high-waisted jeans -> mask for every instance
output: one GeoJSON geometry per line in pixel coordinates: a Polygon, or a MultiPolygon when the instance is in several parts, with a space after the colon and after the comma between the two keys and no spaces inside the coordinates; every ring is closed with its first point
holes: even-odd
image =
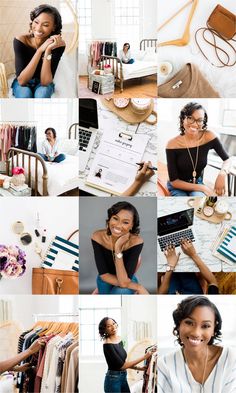
{"type": "Polygon", "coordinates": [[[130,391],[127,380],[127,371],[116,371],[108,370],[106,374],[106,375],[104,383],[104,392],[107,393],[130,393],[130,391]]]}
{"type": "Polygon", "coordinates": [[[17,98],[51,98],[52,95],[54,91],[54,83],[51,83],[46,86],[42,86],[39,79],[35,78],[30,80],[25,86],[21,86],[16,78],[15,78],[12,84],[13,95],[17,98]]]}
{"type": "MultiPolygon", "coordinates": [[[[97,286],[99,294],[134,294],[135,292],[136,291],[128,288],[122,288],[117,286],[113,286],[113,285],[106,282],[102,280],[102,279],[98,274],[97,279],[97,286]]],[[[135,283],[139,283],[138,282],[137,278],[133,275],[132,277],[132,281],[135,283]]]]}
{"type": "MultiPolygon", "coordinates": [[[[169,181],[167,183],[167,187],[172,197],[173,196],[202,196],[202,197],[206,195],[203,192],[199,191],[187,191],[179,189],[173,187],[169,181]]],[[[203,184],[203,181],[201,177],[199,177],[196,183],[199,184],[203,184]]]]}

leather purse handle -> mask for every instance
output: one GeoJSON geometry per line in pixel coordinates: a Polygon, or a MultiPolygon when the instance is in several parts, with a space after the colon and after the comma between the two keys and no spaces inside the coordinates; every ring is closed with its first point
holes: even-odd
{"type": "Polygon", "coordinates": [[[68,237],[67,240],[69,241],[72,237],[72,236],[78,232],[79,234],[79,229],[77,229],[71,233],[68,237]]]}
{"type": "MultiPolygon", "coordinates": [[[[195,33],[195,41],[197,45],[198,48],[206,60],[212,65],[218,68],[228,67],[232,67],[236,64],[236,60],[230,63],[230,55],[224,49],[217,45],[216,40],[216,36],[222,40],[232,49],[236,56],[236,51],[233,45],[227,40],[223,37],[217,32],[213,29],[208,27],[202,27],[204,28],[199,28],[195,33]],[[220,65],[217,65],[211,62],[202,49],[199,43],[197,38],[198,34],[201,30],[202,32],[202,36],[205,42],[207,43],[215,49],[215,52],[216,56],[220,63],[220,65]],[[205,32],[210,32],[212,36],[213,40],[213,42],[208,40],[205,36],[205,32]],[[226,57],[228,61],[223,61],[219,54],[219,53],[223,53],[226,57]]],[[[232,39],[232,41],[236,41],[236,40],[232,39]]]]}

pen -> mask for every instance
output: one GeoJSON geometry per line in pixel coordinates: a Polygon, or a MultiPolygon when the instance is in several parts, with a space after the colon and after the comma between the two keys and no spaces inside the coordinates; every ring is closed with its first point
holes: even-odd
{"type": "MultiPolygon", "coordinates": [[[[154,171],[157,170],[157,167],[149,167],[148,165],[147,169],[154,170],[154,171]]],[[[142,168],[144,164],[145,163],[135,163],[138,165],[142,168]]]]}

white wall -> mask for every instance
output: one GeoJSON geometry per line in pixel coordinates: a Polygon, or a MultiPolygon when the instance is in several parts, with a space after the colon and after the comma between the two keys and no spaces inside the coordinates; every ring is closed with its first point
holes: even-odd
{"type": "Polygon", "coordinates": [[[14,198],[1,198],[0,213],[1,220],[0,233],[0,243],[6,245],[17,245],[26,252],[26,271],[23,276],[17,278],[12,280],[2,278],[0,284],[0,294],[31,294],[31,289],[32,267],[40,267],[41,262],[40,258],[34,251],[36,240],[40,244],[45,252],[50,242],[56,234],[66,238],[69,234],[78,228],[79,213],[78,198],[74,197],[52,197],[48,198],[34,197],[25,198],[20,198],[20,206],[14,198]],[[27,246],[22,245],[20,241],[19,236],[12,231],[12,224],[17,221],[21,221],[24,223],[25,231],[30,233],[33,239],[32,243],[27,246]],[[36,212],[39,212],[40,219],[41,231],[45,228],[47,229],[47,239],[46,243],[41,243],[41,238],[37,238],[34,232],[36,221],[36,212]]]}

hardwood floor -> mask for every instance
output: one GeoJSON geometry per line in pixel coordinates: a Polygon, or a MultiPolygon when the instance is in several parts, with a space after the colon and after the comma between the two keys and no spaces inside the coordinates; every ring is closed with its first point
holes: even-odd
{"type": "MultiPolygon", "coordinates": [[[[120,87],[116,86],[114,95],[115,97],[138,98],[157,98],[157,78],[155,74],[151,76],[142,78],[138,78],[124,82],[124,89],[122,93],[120,91],[120,87]]],[[[79,97],[92,98],[98,97],[96,96],[98,95],[87,88],[87,76],[80,76],[79,81],[80,79],[79,86],[79,97]]],[[[111,96],[114,94],[107,94],[102,97],[111,96]]]]}

